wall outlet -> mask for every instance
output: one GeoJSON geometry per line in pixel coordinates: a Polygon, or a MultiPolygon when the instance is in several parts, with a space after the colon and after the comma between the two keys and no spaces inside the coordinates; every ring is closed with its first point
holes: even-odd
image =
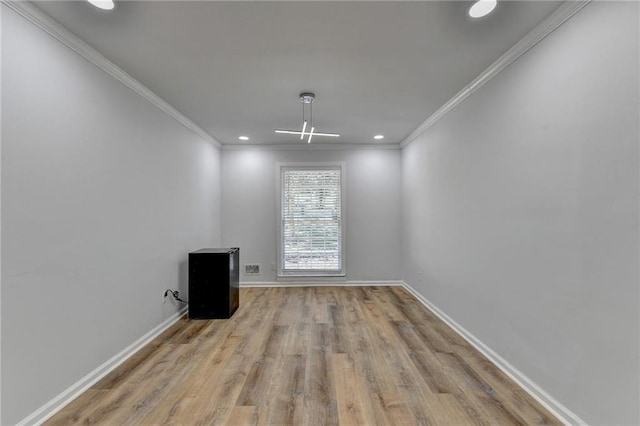
{"type": "Polygon", "coordinates": [[[261,269],[260,264],[244,264],[244,275],[260,275],[261,273],[261,269]]]}

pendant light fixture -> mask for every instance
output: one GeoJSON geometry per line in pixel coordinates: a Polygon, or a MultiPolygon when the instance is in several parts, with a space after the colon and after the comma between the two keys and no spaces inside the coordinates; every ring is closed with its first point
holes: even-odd
{"type": "Polygon", "coordinates": [[[312,105],[315,98],[315,94],[310,92],[304,92],[299,94],[299,99],[302,104],[302,120],[301,131],[276,129],[275,133],[286,134],[300,135],[300,140],[304,140],[304,136],[308,136],[307,143],[310,143],[313,136],[332,137],[339,137],[340,135],[336,133],[315,132],[315,127],[313,126],[312,105]],[[308,105],[309,112],[309,116],[307,120],[305,105],[308,105]]]}

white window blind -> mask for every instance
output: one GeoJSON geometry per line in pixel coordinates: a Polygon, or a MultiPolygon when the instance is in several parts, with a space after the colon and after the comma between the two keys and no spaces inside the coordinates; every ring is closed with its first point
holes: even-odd
{"type": "Polygon", "coordinates": [[[283,274],[317,274],[326,273],[331,274],[342,273],[342,210],[341,201],[341,167],[310,168],[282,167],[281,172],[282,203],[281,208],[281,270],[283,274]]]}

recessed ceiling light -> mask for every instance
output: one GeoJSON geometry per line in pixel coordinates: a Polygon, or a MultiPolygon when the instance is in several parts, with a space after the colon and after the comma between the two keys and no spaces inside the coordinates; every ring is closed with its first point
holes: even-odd
{"type": "Polygon", "coordinates": [[[114,1],[112,0],[86,0],[88,1],[94,6],[104,10],[112,10],[115,6],[114,1]]]}
{"type": "Polygon", "coordinates": [[[379,140],[383,139],[384,137],[384,135],[379,134],[377,135],[376,136],[375,134],[374,139],[379,140]]]}
{"type": "Polygon", "coordinates": [[[239,136],[239,139],[243,141],[248,141],[249,139],[249,137],[247,136],[239,136]]]}
{"type": "Polygon", "coordinates": [[[479,18],[487,15],[492,12],[495,8],[497,4],[497,0],[478,0],[471,6],[468,12],[472,18],[479,18]]]}

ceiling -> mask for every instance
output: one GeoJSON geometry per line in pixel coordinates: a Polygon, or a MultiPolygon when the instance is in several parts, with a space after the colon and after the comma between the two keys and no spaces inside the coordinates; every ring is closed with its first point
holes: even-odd
{"type": "Polygon", "coordinates": [[[119,1],[112,12],[102,11],[83,1],[34,1],[39,8],[155,93],[223,144],[301,144],[299,136],[275,134],[275,128],[300,129],[302,125],[302,105],[298,99],[299,92],[314,91],[313,118],[316,131],[341,133],[340,139],[314,137],[313,144],[356,144],[399,143],[433,113],[559,6],[561,2],[536,1],[501,1],[492,15],[474,21],[466,15],[470,1],[255,1],[119,1]],[[381,142],[372,140],[375,134],[385,134],[381,142]],[[240,135],[250,136],[248,143],[237,140],[240,135]]]}

